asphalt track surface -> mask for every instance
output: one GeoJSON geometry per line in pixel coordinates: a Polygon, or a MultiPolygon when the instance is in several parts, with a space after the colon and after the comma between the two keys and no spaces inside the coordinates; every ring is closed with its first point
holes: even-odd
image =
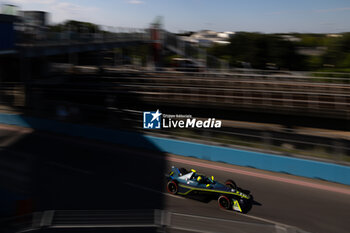
{"type": "MultiPolygon", "coordinates": [[[[266,226],[270,225],[293,226],[308,232],[319,233],[348,233],[350,228],[350,187],[343,185],[292,176],[225,164],[131,148],[90,140],[28,130],[16,127],[0,126],[1,160],[9,164],[16,164],[16,169],[7,170],[2,167],[2,176],[8,176],[6,180],[2,178],[1,186],[24,193],[31,193],[35,202],[34,210],[59,209],[165,209],[182,217],[182,222],[187,229],[191,228],[191,224],[202,224],[204,228],[211,222],[218,225],[217,232],[246,232],[239,231],[240,223],[266,226]],[[193,168],[202,173],[215,176],[216,180],[223,182],[227,179],[233,179],[241,187],[251,191],[256,202],[251,211],[246,215],[220,209],[215,201],[204,203],[199,201],[166,194],[164,174],[168,172],[172,165],[188,168],[193,168]],[[29,183],[30,191],[27,186],[17,186],[18,177],[11,179],[11,176],[17,176],[25,165],[31,169],[29,183]],[[185,220],[193,216],[199,216],[200,221],[192,221],[186,224],[185,220]],[[33,166],[33,162],[25,163],[19,166],[19,161],[40,161],[33,166]],[[236,229],[231,227],[236,220],[236,229]]],[[[188,232],[180,229],[173,229],[169,232],[188,232]]],[[[207,232],[215,231],[208,228],[207,232]]],[[[262,229],[254,232],[264,232],[262,229]]]]}

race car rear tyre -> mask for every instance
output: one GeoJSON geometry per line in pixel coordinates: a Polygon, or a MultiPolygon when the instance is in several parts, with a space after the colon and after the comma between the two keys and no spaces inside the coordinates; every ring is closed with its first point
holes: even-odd
{"type": "Polygon", "coordinates": [[[237,187],[236,183],[232,180],[228,179],[230,180],[226,180],[225,185],[230,188],[235,189],[237,189],[237,187]]]}
{"type": "Polygon", "coordinates": [[[229,198],[223,195],[221,195],[218,199],[218,203],[220,207],[227,210],[231,209],[232,205],[232,204],[229,198]]]}
{"type": "Polygon", "coordinates": [[[167,185],[167,191],[171,194],[176,194],[178,191],[178,184],[177,186],[176,182],[172,181],[169,181],[167,185]]]}

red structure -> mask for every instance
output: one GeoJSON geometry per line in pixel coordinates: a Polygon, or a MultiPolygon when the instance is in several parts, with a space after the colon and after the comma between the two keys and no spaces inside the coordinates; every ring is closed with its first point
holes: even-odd
{"type": "Polygon", "coordinates": [[[153,60],[156,67],[162,66],[161,65],[162,46],[162,35],[161,30],[161,19],[159,16],[153,24],[152,23],[150,30],[150,35],[152,42],[152,48],[153,60]]]}

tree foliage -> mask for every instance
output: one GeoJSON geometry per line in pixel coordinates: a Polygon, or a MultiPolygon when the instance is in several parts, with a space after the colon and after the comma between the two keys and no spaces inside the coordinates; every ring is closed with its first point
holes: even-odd
{"type": "Polygon", "coordinates": [[[77,21],[73,20],[68,20],[63,23],[54,25],[49,28],[51,30],[49,31],[55,32],[70,31],[80,33],[96,33],[101,32],[101,31],[98,25],[92,23],[86,22],[77,21]]]}
{"type": "Polygon", "coordinates": [[[231,66],[241,66],[248,63],[254,68],[266,68],[270,64],[274,64],[276,68],[296,70],[318,70],[327,67],[327,71],[331,66],[335,70],[340,69],[344,70],[350,67],[350,33],[344,33],[333,36],[328,36],[325,34],[306,34],[294,33],[289,35],[300,40],[291,41],[284,39],[282,34],[267,34],[240,32],[231,37],[229,45],[216,45],[208,50],[209,54],[229,61],[231,66]],[[299,54],[298,49],[303,48],[317,49],[323,47],[325,52],[319,55],[308,56],[299,54]]]}
{"type": "Polygon", "coordinates": [[[215,46],[208,50],[210,54],[221,58],[229,58],[230,66],[241,66],[242,63],[250,63],[253,68],[266,68],[268,64],[274,64],[276,68],[291,69],[298,69],[302,68],[302,62],[305,58],[296,53],[296,47],[292,42],[285,40],[279,36],[271,34],[250,33],[246,32],[240,32],[235,34],[230,40],[230,44],[222,46],[215,46]]]}
{"type": "Polygon", "coordinates": [[[322,57],[322,63],[331,65],[337,68],[350,68],[350,33],[344,33],[342,37],[336,38],[330,43],[327,49],[327,51],[322,57]]]}

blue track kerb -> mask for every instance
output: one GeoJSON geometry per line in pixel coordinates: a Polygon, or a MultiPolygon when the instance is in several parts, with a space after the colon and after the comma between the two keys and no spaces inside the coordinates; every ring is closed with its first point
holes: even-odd
{"type": "Polygon", "coordinates": [[[269,154],[242,150],[218,146],[208,145],[178,140],[150,136],[137,133],[100,128],[75,124],[65,123],[52,120],[28,117],[12,114],[0,114],[0,123],[4,124],[15,125],[70,135],[100,140],[134,147],[150,149],[174,154],[227,163],[242,166],[247,166],[270,171],[287,173],[305,177],[321,179],[344,184],[350,185],[350,167],[346,166],[323,162],[269,154]]]}

